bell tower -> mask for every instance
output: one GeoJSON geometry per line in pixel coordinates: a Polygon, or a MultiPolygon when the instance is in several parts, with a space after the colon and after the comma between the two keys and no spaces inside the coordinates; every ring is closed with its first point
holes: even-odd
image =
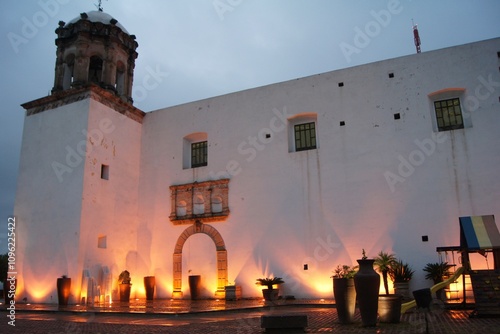
{"type": "Polygon", "coordinates": [[[117,95],[122,101],[132,103],[132,89],[135,60],[139,54],[135,51],[138,46],[134,35],[130,35],[124,27],[110,15],[99,10],[85,13],[67,23],[60,21],[59,26],[56,30],[57,38],[55,42],[57,49],[54,86],[51,90],[53,94],[58,92],[93,84],[97,85],[117,95]]]}
{"type": "Polygon", "coordinates": [[[109,301],[113,298],[113,284],[120,271],[126,268],[138,275],[143,274],[129,255],[136,252],[140,223],[138,213],[142,125],[145,113],[132,105],[133,76],[138,44],[122,25],[110,15],[101,11],[89,11],[66,23],[60,21],[56,31],[56,59],[54,84],[51,95],[21,104],[26,109],[14,214],[19,223],[16,232],[21,236],[16,246],[16,263],[19,267],[17,296],[35,302],[51,303],[57,295],[55,278],[65,274],[72,279],[70,303],[80,303],[89,300],[89,286],[95,283],[101,287],[99,299],[109,301]]]}

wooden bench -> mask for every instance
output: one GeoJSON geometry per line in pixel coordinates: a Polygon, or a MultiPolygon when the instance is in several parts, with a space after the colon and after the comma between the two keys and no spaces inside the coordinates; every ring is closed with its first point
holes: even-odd
{"type": "Polygon", "coordinates": [[[267,333],[304,333],[305,329],[308,325],[308,320],[307,315],[297,314],[288,314],[283,315],[265,315],[261,316],[261,328],[265,328],[267,333]]]}

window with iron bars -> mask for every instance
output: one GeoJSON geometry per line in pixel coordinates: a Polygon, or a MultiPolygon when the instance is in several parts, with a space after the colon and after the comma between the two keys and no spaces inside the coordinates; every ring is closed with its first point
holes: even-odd
{"type": "Polygon", "coordinates": [[[453,99],[442,100],[434,102],[435,113],[439,131],[444,131],[451,130],[460,129],[464,128],[463,118],[459,98],[451,98],[453,99]]]}
{"type": "Polygon", "coordinates": [[[207,166],[208,162],[207,158],[208,152],[207,146],[207,141],[203,141],[203,142],[192,143],[191,146],[191,167],[194,168],[198,167],[207,166]]]}
{"type": "Polygon", "coordinates": [[[315,122],[308,123],[298,124],[294,126],[295,138],[295,150],[298,151],[316,149],[316,141],[315,122]]]}

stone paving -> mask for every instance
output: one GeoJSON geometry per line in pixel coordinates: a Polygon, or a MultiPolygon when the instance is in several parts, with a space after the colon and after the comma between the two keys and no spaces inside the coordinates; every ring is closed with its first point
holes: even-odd
{"type": "MultiPolygon", "coordinates": [[[[259,300],[243,300],[235,302],[215,301],[169,301],[155,301],[148,310],[146,301],[132,301],[129,306],[114,304],[110,307],[95,307],[91,309],[76,306],[60,309],[55,305],[17,305],[16,310],[15,327],[9,325],[6,308],[0,309],[0,333],[91,333],[95,334],[104,333],[156,333],[189,334],[230,333],[239,334],[266,333],[260,326],[260,316],[266,314],[304,314],[308,316],[307,333],[426,333],[426,314],[415,310],[404,314],[399,324],[387,324],[379,323],[374,328],[362,328],[359,314],[357,311],[354,323],[349,325],[338,325],[336,311],[331,301],[282,301],[275,304],[266,304],[259,300]]],[[[500,333],[500,318],[470,318],[471,310],[449,310],[437,307],[427,314],[429,333],[500,333]]]]}

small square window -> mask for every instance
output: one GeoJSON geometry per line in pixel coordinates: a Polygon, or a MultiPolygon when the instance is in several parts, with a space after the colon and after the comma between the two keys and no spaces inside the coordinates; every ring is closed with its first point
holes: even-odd
{"type": "Polygon", "coordinates": [[[207,166],[207,161],[208,149],[207,141],[203,141],[203,142],[192,143],[191,146],[191,168],[201,167],[203,166],[207,166]]]}
{"type": "Polygon", "coordinates": [[[296,151],[301,151],[305,150],[316,149],[316,143],[315,122],[310,123],[298,124],[294,126],[295,138],[295,147],[296,151]]]}
{"type": "Polygon", "coordinates": [[[399,120],[401,118],[400,113],[396,113],[393,115],[395,120],[399,120]]]}
{"type": "Polygon", "coordinates": [[[344,83],[343,82],[339,82],[338,85],[338,87],[343,87],[344,85],[344,83]]]}
{"type": "Polygon", "coordinates": [[[345,121],[340,121],[340,126],[345,126],[345,121]]]}
{"type": "Polygon", "coordinates": [[[394,78],[394,72],[393,74],[392,72],[388,74],[389,78],[394,78]]]}
{"type": "Polygon", "coordinates": [[[101,179],[108,180],[109,180],[109,165],[103,165],[105,164],[101,165],[101,179]]]}
{"type": "Polygon", "coordinates": [[[422,236],[422,242],[428,242],[428,237],[429,236],[426,235],[422,236]]]}
{"type": "Polygon", "coordinates": [[[497,57],[500,58],[500,51],[498,52],[497,53],[497,57]]]}
{"type": "Polygon", "coordinates": [[[266,140],[267,139],[271,138],[271,134],[269,133],[268,132],[265,136],[266,140]]]}

